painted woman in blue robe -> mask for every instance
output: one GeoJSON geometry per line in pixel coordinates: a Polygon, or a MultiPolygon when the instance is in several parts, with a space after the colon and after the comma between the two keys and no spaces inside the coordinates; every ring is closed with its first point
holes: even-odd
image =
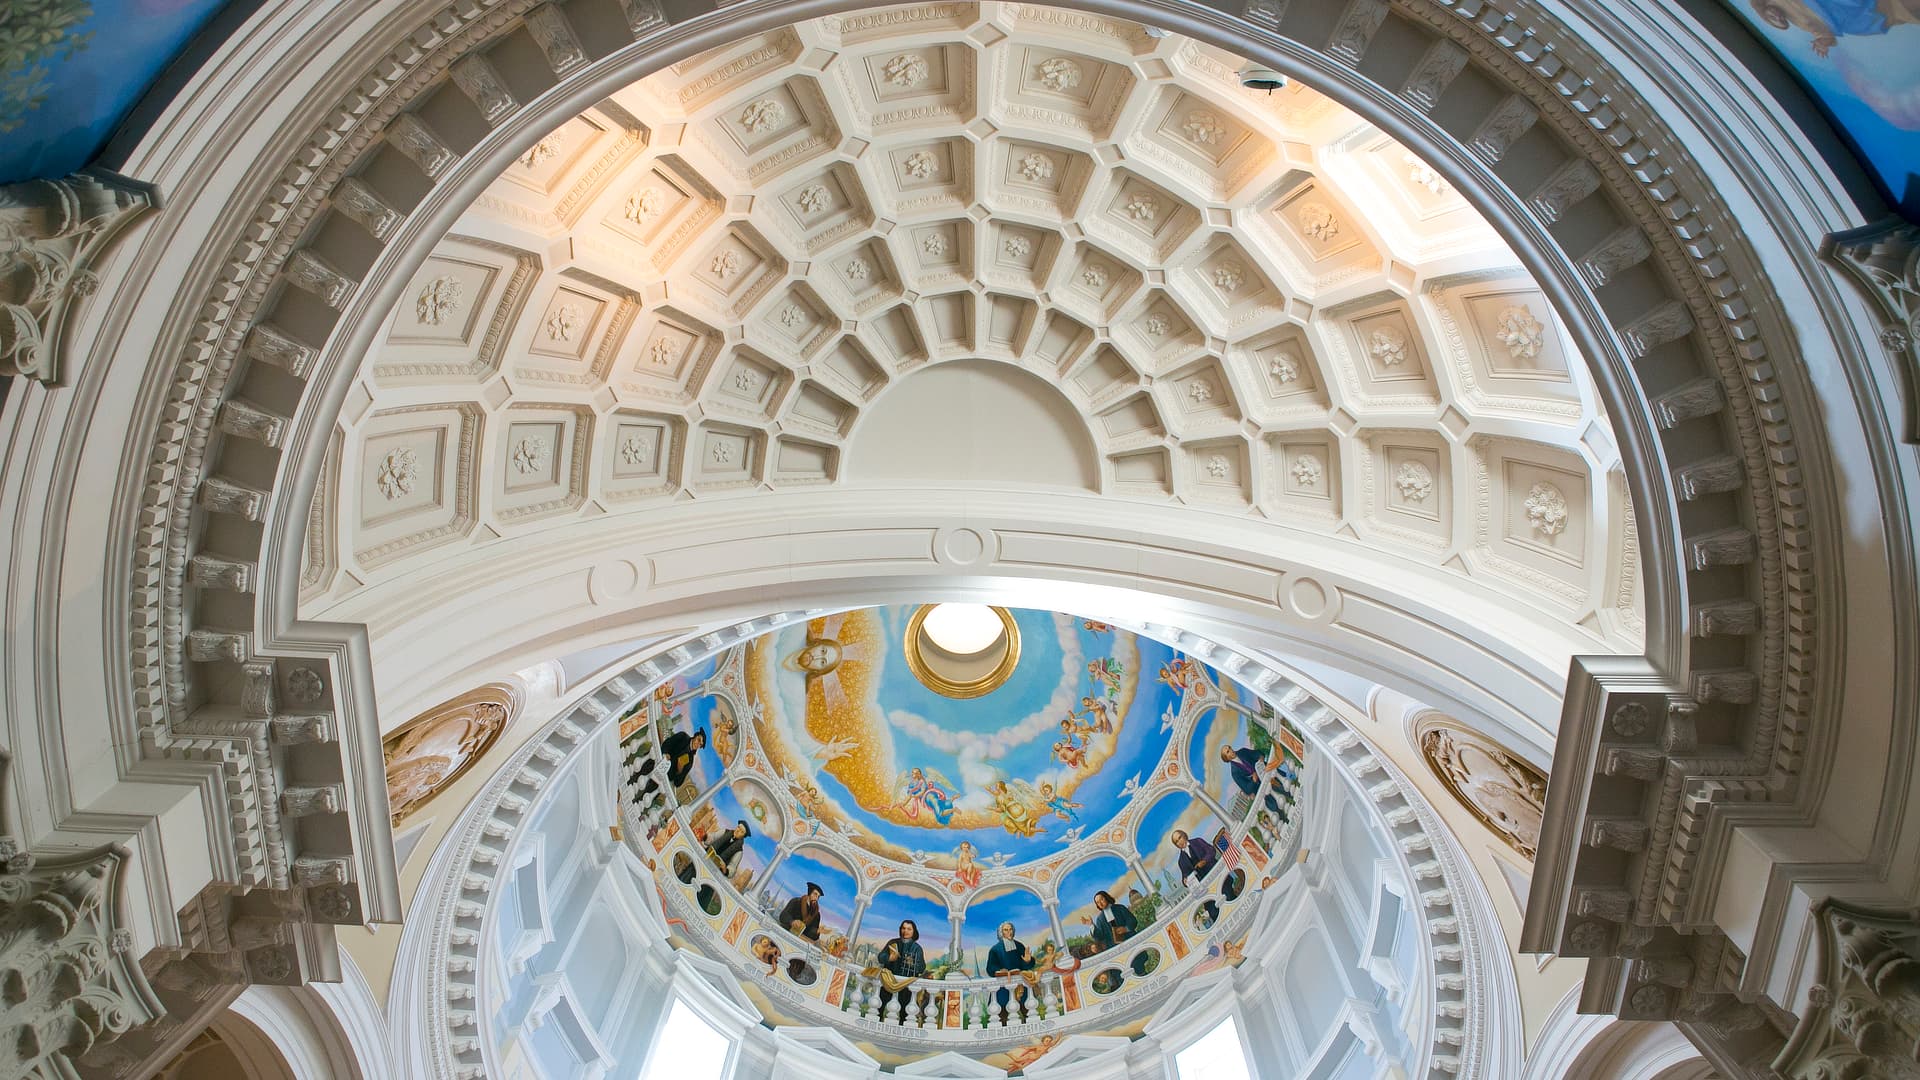
{"type": "Polygon", "coordinates": [[[1920,0],[1752,0],[1755,11],[1768,25],[1780,30],[1796,27],[1812,35],[1811,47],[1817,56],[1825,57],[1840,36],[1873,36],[1887,33],[1892,25],[1920,22],[1920,0]]]}

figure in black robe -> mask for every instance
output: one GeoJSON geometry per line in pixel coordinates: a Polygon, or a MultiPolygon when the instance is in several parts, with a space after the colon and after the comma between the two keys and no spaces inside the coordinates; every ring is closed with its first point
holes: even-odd
{"type": "Polygon", "coordinates": [[[707,847],[707,854],[724,875],[731,876],[735,864],[744,848],[744,840],[751,835],[751,829],[747,822],[739,820],[736,825],[713,840],[707,847]]]}
{"type": "Polygon", "coordinates": [[[825,891],[817,884],[808,881],[804,896],[792,897],[781,910],[778,920],[781,926],[798,935],[812,941],[818,941],[820,936],[820,916],[819,901],[825,891]]]}
{"type": "Polygon", "coordinates": [[[1197,881],[1204,878],[1217,863],[1217,852],[1213,846],[1202,838],[1190,837],[1183,831],[1175,830],[1171,837],[1173,843],[1180,851],[1178,866],[1182,882],[1191,877],[1197,881]]]}
{"type": "MultiPolygon", "coordinates": [[[[1035,969],[1035,960],[1027,946],[1018,940],[1012,922],[1003,922],[998,929],[998,939],[989,951],[987,966],[988,974],[997,977],[1013,976],[1035,969]]],[[[1010,1000],[1018,1002],[1020,1011],[1024,1014],[1028,986],[1022,981],[996,991],[996,1001],[1002,1018],[1006,1016],[1010,1000]]]]}
{"type": "Polygon", "coordinates": [[[668,763],[669,786],[676,789],[684,783],[693,769],[697,751],[707,746],[707,736],[705,730],[695,730],[692,734],[675,731],[662,740],[661,749],[668,763]]]}
{"type": "MultiPolygon", "coordinates": [[[[926,975],[927,967],[916,923],[909,919],[900,924],[899,935],[887,942],[880,952],[880,965],[897,980],[916,978],[926,975]]],[[[896,998],[900,1000],[901,1022],[905,1022],[908,1017],[914,991],[910,985],[898,985],[898,989],[882,989],[880,996],[881,1012],[878,1017],[884,1020],[890,1003],[896,998]]]]}
{"type": "Polygon", "coordinates": [[[1091,936],[1096,946],[1096,951],[1105,951],[1124,941],[1137,930],[1137,920],[1127,906],[1117,903],[1109,893],[1103,890],[1095,894],[1094,903],[1097,910],[1091,921],[1091,936]]]}

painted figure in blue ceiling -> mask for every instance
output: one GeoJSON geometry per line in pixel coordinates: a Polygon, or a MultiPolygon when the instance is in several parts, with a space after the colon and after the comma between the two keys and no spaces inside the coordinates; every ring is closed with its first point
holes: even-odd
{"type": "Polygon", "coordinates": [[[1058,794],[1052,782],[1043,782],[1039,786],[1039,792],[1046,808],[1062,820],[1077,821],[1079,817],[1077,811],[1083,807],[1082,803],[1069,801],[1064,794],[1058,794]]]}
{"type": "Polygon", "coordinates": [[[1126,940],[1137,930],[1137,919],[1128,907],[1115,901],[1109,892],[1100,889],[1094,896],[1095,916],[1084,917],[1091,925],[1091,937],[1096,946],[1096,951],[1105,951],[1126,940]]]}
{"type": "Polygon", "coordinates": [[[1184,883],[1189,878],[1196,880],[1204,879],[1217,863],[1218,855],[1215,847],[1203,838],[1191,837],[1183,830],[1174,830],[1170,836],[1170,843],[1181,852],[1177,861],[1181,879],[1184,883]]]}
{"type": "MultiPolygon", "coordinates": [[[[989,952],[987,968],[989,974],[996,977],[1023,976],[1036,968],[1035,959],[1026,945],[1017,939],[1014,923],[1002,922],[998,928],[998,938],[989,952]]],[[[1001,1018],[1006,1018],[1011,1001],[1024,1014],[1027,997],[1027,986],[1022,982],[1016,982],[1010,987],[1000,987],[995,996],[1001,1018]]]]}
{"type": "Polygon", "coordinates": [[[913,993],[910,985],[913,980],[926,975],[927,967],[916,922],[910,918],[900,922],[898,935],[884,945],[879,956],[878,974],[882,985],[880,997],[882,1016],[889,1005],[896,998],[900,1000],[901,1020],[906,1020],[913,993]]]}
{"type": "Polygon", "coordinates": [[[1810,45],[1817,56],[1825,57],[1841,36],[1873,36],[1887,33],[1892,25],[1920,22],[1920,0],[1753,0],[1753,7],[1762,20],[1776,29],[1800,28],[1813,36],[1810,45]]]}
{"type": "Polygon", "coordinates": [[[954,785],[937,771],[916,767],[901,775],[898,787],[902,794],[899,804],[909,819],[917,819],[922,809],[926,810],[938,825],[944,827],[949,824],[955,813],[954,785]]]}

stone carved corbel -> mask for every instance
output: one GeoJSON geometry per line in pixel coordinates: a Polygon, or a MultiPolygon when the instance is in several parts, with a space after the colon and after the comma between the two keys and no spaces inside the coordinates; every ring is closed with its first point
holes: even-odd
{"type": "Polygon", "coordinates": [[[61,180],[32,180],[0,187],[0,375],[20,375],[51,384],[60,382],[60,332],[72,303],[98,286],[93,266],[121,229],[154,205],[150,192],[109,174],[80,173],[61,180]]]}
{"type": "Polygon", "coordinates": [[[1893,357],[1901,374],[1906,418],[1903,438],[1909,442],[1920,442],[1920,227],[1898,219],[1830,235],[1823,243],[1822,254],[1855,280],[1881,308],[1888,323],[1881,333],[1880,341],[1893,357]]]}
{"type": "Polygon", "coordinates": [[[11,1076],[71,1076],[76,1060],[157,1016],[162,1007],[135,958],[131,956],[133,934],[121,925],[122,871],[131,854],[117,845],[73,855],[41,859],[19,852],[9,841],[0,882],[0,1071],[11,1076]]]}
{"type": "Polygon", "coordinates": [[[1920,911],[1879,912],[1830,899],[1817,904],[1821,976],[1809,995],[1809,1007],[1772,1068],[1787,1078],[1851,1077],[1920,1078],[1920,962],[1920,911]]]}

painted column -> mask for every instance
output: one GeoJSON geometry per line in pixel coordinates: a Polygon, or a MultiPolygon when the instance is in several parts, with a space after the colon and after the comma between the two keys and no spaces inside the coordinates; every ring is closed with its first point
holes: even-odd
{"type": "Polygon", "coordinates": [[[857,896],[855,908],[847,932],[848,946],[850,951],[857,936],[862,921],[871,899],[870,895],[862,894],[857,896]]]}
{"type": "Polygon", "coordinates": [[[1188,789],[1194,797],[1209,809],[1219,820],[1224,825],[1231,825],[1235,819],[1231,818],[1220,804],[1200,784],[1191,784],[1188,789]]]}
{"type": "Polygon", "coordinates": [[[775,870],[789,853],[790,849],[785,846],[778,847],[773,856],[749,889],[749,895],[753,895],[770,884],[775,870]]]}
{"type": "Polygon", "coordinates": [[[962,954],[962,933],[965,920],[964,912],[950,910],[949,917],[951,932],[948,957],[956,963],[960,961],[962,954]]]}
{"type": "Polygon", "coordinates": [[[1054,941],[1057,947],[1063,950],[1066,948],[1066,936],[1060,918],[1058,900],[1047,900],[1044,905],[1048,915],[1054,937],[1054,941]]]}
{"type": "MultiPolygon", "coordinates": [[[[1126,858],[1126,863],[1136,879],[1139,887],[1144,894],[1152,891],[1153,881],[1137,854],[1129,854],[1126,858]]],[[[1124,902],[1124,897],[1115,898],[1124,902]]]]}

